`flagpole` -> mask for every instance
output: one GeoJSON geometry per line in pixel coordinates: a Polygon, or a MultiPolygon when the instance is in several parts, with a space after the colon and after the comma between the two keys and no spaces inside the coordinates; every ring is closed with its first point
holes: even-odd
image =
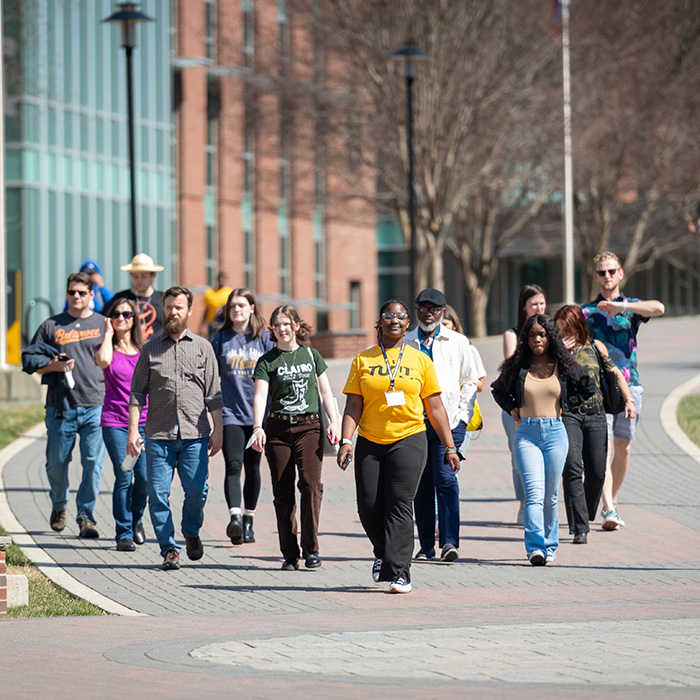
{"type": "Polygon", "coordinates": [[[570,0],[562,0],[562,54],[563,88],[564,144],[565,196],[565,221],[563,266],[564,288],[564,303],[569,304],[574,304],[574,237],[573,214],[573,174],[572,151],[571,106],[570,66],[569,53],[569,10],[570,0]]]}

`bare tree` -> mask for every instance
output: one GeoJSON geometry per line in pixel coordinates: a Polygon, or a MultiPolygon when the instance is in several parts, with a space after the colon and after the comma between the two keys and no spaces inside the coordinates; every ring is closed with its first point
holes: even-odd
{"type": "Polygon", "coordinates": [[[551,127],[554,112],[546,96],[551,93],[557,53],[551,38],[549,7],[538,1],[431,0],[376,0],[366,3],[349,0],[336,0],[322,4],[320,14],[309,0],[299,0],[295,8],[313,23],[343,67],[344,83],[329,91],[334,101],[333,129],[354,129],[359,136],[351,139],[358,160],[374,169],[377,190],[362,193],[374,198],[379,209],[390,213],[399,220],[409,241],[408,155],[406,132],[406,99],[403,66],[391,56],[409,38],[431,55],[417,70],[415,85],[415,179],[418,250],[417,286],[444,286],[443,258],[448,249],[458,258],[470,298],[472,321],[476,336],[485,333],[485,299],[498,266],[500,250],[536,212],[551,184],[539,167],[546,129],[551,127]],[[526,213],[507,225],[499,212],[519,209],[526,213]],[[347,108],[344,121],[337,108],[339,99],[347,108]]]}
{"type": "Polygon", "coordinates": [[[572,57],[575,200],[577,253],[585,272],[586,287],[593,294],[595,284],[591,278],[590,259],[622,236],[626,246],[623,264],[629,279],[634,272],[642,270],[686,244],[690,236],[685,219],[697,201],[699,141],[697,130],[699,96],[696,88],[700,55],[700,25],[692,1],[674,0],[661,4],[648,0],[626,0],[598,7],[595,13],[578,4],[572,17],[572,57]]]}

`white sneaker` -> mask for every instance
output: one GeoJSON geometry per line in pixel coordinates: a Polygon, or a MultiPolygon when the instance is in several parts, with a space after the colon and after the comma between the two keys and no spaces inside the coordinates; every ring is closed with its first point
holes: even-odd
{"type": "Polygon", "coordinates": [[[615,507],[612,509],[607,509],[603,506],[601,513],[603,518],[602,527],[605,530],[612,531],[617,529],[622,524],[618,515],[615,507]]]}
{"type": "Polygon", "coordinates": [[[392,593],[410,593],[412,589],[411,583],[406,577],[400,577],[391,583],[389,590],[392,593]]]}
{"type": "Polygon", "coordinates": [[[372,568],[372,578],[375,583],[379,582],[380,574],[383,562],[383,559],[375,559],[372,568]]]}

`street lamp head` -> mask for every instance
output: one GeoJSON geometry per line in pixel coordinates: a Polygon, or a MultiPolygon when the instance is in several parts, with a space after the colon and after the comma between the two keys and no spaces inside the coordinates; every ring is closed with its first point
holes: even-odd
{"type": "Polygon", "coordinates": [[[117,2],[118,10],[102,21],[106,23],[119,23],[121,27],[121,45],[123,48],[132,49],[136,47],[136,24],[153,21],[154,19],[141,12],[137,8],[137,3],[131,2],[117,2]]]}
{"type": "Polygon", "coordinates": [[[409,39],[405,43],[402,49],[395,51],[391,57],[404,62],[405,70],[405,78],[410,79],[415,78],[414,63],[427,60],[429,58],[429,54],[418,47],[415,40],[409,39]]]}

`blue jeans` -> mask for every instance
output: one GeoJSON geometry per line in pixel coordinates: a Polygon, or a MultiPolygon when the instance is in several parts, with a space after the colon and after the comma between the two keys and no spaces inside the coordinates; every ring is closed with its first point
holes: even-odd
{"type": "Polygon", "coordinates": [[[561,418],[522,418],[516,429],[514,445],[514,455],[522,480],[525,492],[524,531],[525,545],[528,556],[534,551],[543,551],[548,559],[553,559],[559,542],[558,499],[558,491],[569,447],[567,432],[561,418]]]}
{"type": "Polygon", "coordinates": [[[507,437],[509,449],[511,454],[512,478],[515,496],[518,501],[525,501],[525,494],[520,474],[516,462],[514,452],[515,426],[515,420],[508,412],[502,411],[501,417],[503,426],[507,437]]]}
{"type": "MultiPolygon", "coordinates": [[[[426,421],[426,433],[428,441],[428,459],[420,481],[414,501],[415,517],[421,549],[433,549],[435,545],[435,504],[437,499],[439,542],[441,548],[448,543],[459,546],[460,511],[459,494],[459,483],[456,475],[444,461],[444,446],[429,421],[426,421]]],[[[459,448],[464,440],[467,425],[461,420],[452,431],[453,444],[459,448]]]]}
{"type": "Polygon", "coordinates": [[[183,440],[178,438],[174,440],[146,439],[146,448],[149,509],[152,523],[163,557],[170,548],[179,552],[182,548],[175,542],[173,521],[169,501],[169,494],[176,468],[185,494],[183,505],[181,527],[183,534],[189,537],[197,537],[203,522],[203,511],[208,491],[208,438],[183,440]]]}
{"type": "MultiPolygon", "coordinates": [[[[147,487],[147,477],[146,458],[143,452],[138,459],[132,472],[123,472],[120,466],[126,455],[126,443],[129,429],[121,427],[103,427],[102,432],[105,445],[112,463],[115,477],[112,501],[112,509],[116,527],[116,542],[129,537],[133,539],[133,528],[141,522],[146,507],[148,494],[147,487]]],[[[142,440],[146,441],[142,425],[139,430],[142,440]]]]}
{"type": "Polygon", "coordinates": [[[105,450],[100,424],[102,406],[72,407],[65,412],[63,419],[56,419],[55,408],[46,407],[45,423],[47,430],[46,463],[46,472],[50,487],[50,495],[53,508],[59,512],[66,509],[70,497],[68,471],[76,436],[80,435],[80,450],[82,469],[82,476],[76,497],[77,509],[77,518],[86,517],[97,523],[94,513],[100,486],[105,450]]]}

